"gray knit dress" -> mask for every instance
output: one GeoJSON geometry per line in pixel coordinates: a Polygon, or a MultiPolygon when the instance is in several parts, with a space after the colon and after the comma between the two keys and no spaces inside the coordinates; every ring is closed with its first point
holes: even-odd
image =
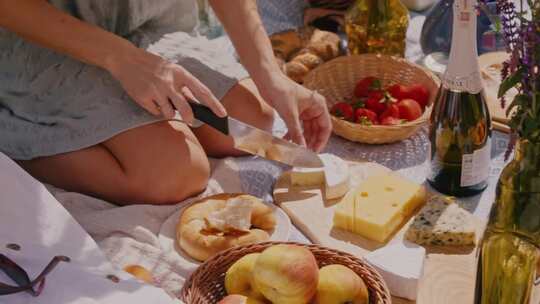
{"type": "MultiPolygon", "coordinates": [[[[131,100],[118,83],[107,71],[81,62],[25,41],[16,35],[0,28],[0,151],[14,159],[25,160],[74,151],[95,145],[129,129],[155,122],[159,119],[152,116],[131,100]]],[[[175,62],[184,67],[211,89],[218,99],[222,98],[232,86],[248,75],[230,50],[230,44],[224,43],[223,39],[211,40],[193,34],[197,24],[198,9],[195,0],[49,0],[53,5],[78,18],[128,39],[138,46],[175,62]]]]}

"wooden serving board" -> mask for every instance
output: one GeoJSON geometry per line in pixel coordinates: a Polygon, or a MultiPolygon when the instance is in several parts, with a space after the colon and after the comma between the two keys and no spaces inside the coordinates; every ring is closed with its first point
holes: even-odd
{"type": "MultiPolygon", "coordinates": [[[[320,188],[291,187],[289,173],[284,173],[277,182],[274,189],[274,200],[289,216],[295,225],[313,242],[328,247],[344,251],[361,257],[367,253],[387,245],[365,239],[354,234],[333,228],[333,213],[334,205],[339,201],[325,201],[320,188]]],[[[473,303],[476,271],[476,249],[471,247],[442,252],[441,248],[427,248],[427,256],[424,266],[424,274],[420,282],[417,303],[427,304],[452,303],[473,303]]],[[[380,173],[388,172],[391,170],[375,163],[350,163],[350,169],[352,181],[352,188],[368,176],[380,173]]],[[[408,223],[392,236],[390,242],[402,239],[408,223]]],[[[415,303],[404,299],[394,298],[392,303],[415,303]]]]}

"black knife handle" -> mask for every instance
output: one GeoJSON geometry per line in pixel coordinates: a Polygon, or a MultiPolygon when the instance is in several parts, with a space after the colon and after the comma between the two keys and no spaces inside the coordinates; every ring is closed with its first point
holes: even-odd
{"type": "Polygon", "coordinates": [[[220,117],[213,113],[211,109],[205,106],[195,102],[191,101],[187,103],[190,105],[194,115],[194,117],[200,121],[205,123],[216,129],[226,135],[229,135],[228,121],[228,117],[220,117]]]}

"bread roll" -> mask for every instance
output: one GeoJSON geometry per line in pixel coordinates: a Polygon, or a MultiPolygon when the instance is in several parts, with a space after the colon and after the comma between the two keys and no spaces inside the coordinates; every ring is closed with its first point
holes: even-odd
{"type": "Polygon", "coordinates": [[[319,30],[311,27],[305,27],[295,31],[291,31],[275,34],[271,37],[273,47],[276,58],[280,67],[285,74],[298,83],[302,83],[307,74],[316,67],[325,62],[339,56],[339,36],[333,33],[319,30]],[[280,65],[283,61],[287,62],[282,65],[280,65]]]}
{"type": "Polygon", "coordinates": [[[339,56],[339,47],[340,39],[338,35],[334,33],[319,30],[315,30],[309,42],[306,46],[307,49],[312,50],[312,52],[316,54],[325,61],[330,60],[339,56]]]}
{"type": "Polygon", "coordinates": [[[294,81],[298,83],[303,83],[303,81],[306,76],[309,72],[310,71],[306,66],[299,62],[292,61],[285,64],[285,71],[286,75],[294,81]]]}
{"type": "Polygon", "coordinates": [[[176,239],[177,243],[188,255],[197,260],[204,261],[210,257],[222,251],[232,247],[266,241],[270,238],[269,231],[275,227],[276,221],[274,214],[274,210],[257,198],[249,195],[241,194],[220,194],[203,199],[187,208],[182,214],[176,228],[176,239]],[[252,201],[251,223],[252,229],[246,232],[238,231],[217,231],[208,225],[208,218],[211,213],[223,210],[229,200],[239,198],[252,201]]]}

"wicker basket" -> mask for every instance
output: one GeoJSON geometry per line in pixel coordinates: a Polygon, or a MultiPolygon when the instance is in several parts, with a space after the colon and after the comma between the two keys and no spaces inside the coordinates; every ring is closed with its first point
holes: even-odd
{"type": "Polygon", "coordinates": [[[292,244],[308,248],[314,255],[317,260],[320,267],[331,264],[341,264],[347,266],[358,274],[364,281],[369,290],[370,298],[370,304],[387,304],[391,303],[391,297],[388,288],[380,275],[369,265],[362,260],[355,257],[349,254],[315,245],[309,245],[296,243],[270,242],[262,243],[232,248],[219,254],[208,260],[196,270],[185,284],[181,293],[180,299],[187,304],[215,304],[226,295],[224,284],[225,273],[232,264],[245,255],[257,252],[261,252],[265,249],[273,245],[280,244],[292,244]]]}
{"type": "Polygon", "coordinates": [[[381,79],[385,87],[396,83],[407,85],[419,83],[425,85],[430,93],[430,101],[423,115],[417,120],[394,126],[367,126],[346,121],[332,116],[333,128],[334,133],[351,141],[372,144],[382,144],[395,142],[406,139],[414,134],[428,121],[432,106],[438,92],[440,81],[430,72],[423,68],[404,59],[384,55],[364,54],[360,55],[339,57],[320,66],[309,73],[304,82],[304,86],[317,91],[326,97],[329,108],[334,104],[341,101],[351,99],[356,83],[364,77],[372,76],[381,79]]]}

